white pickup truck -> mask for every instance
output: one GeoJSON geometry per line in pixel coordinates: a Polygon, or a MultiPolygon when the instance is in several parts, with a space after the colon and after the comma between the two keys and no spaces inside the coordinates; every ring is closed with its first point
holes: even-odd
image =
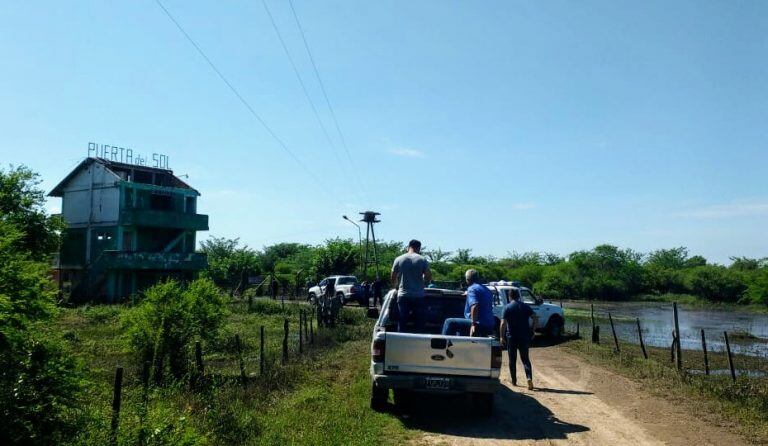
{"type": "Polygon", "coordinates": [[[553,339],[561,338],[564,328],[565,321],[563,309],[556,305],[550,303],[546,303],[540,298],[536,296],[527,288],[522,286],[517,282],[499,281],[490,283],[486,285],[492,292],[494,297],[493,306],[493,311],[496,318],[496,324],[497,330],[503,313],[504,308],[511,300],[509,295],[512,290],[519,292],[521,297],[524,302],[531,306],[538,319],[538,325],[536,331],[544,334],[553,339]]]}
{"type": "Polygon", "coordinates": [[[325,278],[316,285],[308,289],[308,299],[310,303],[314,304],[319,297],[325,294],[327,287],[329,283],[334,285],[335,296],[339,298],[343,304],[353,300],[359,301],[360,305],[365,304],[367,307],[368,302],[362,302],[362,293],[360,293],[358,282],[355,276],[343,275],[336,275],[325,278]]]}
{"type": "Polygon", "coordinates": [[[423,333],[416,333],[413,326],[406,326],[405,332],[398,332],[399,313],[397,307],[395,290],[390,291],[385,298],[380,315],[375,308],[369,309],[369,317],[378,317],[373,332],[370,373],[372,378],[371,409],[382,410],[386,405],[390,389],[393,389],[395,405],[407,407],[416,393],[423,392],[448,394],[469,393],[478,409],[488,415],[492,410],[494,395],[499,385],[499,378],[502,361],[502,350],[497,338],[491,337],[441,336],[443,323],[447,317],[462,317],[466,298],[460,291],[433,289],[426,289],[424,301],[424,320],[423,333]]]}

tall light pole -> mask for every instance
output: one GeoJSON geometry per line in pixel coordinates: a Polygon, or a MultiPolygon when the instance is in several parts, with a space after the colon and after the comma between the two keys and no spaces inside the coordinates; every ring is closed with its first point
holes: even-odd
{"type": "MultiPolygon", "coordinates": [[[[345,215],[343,215],[343,219],[344,219],[352,224],[357,227],[358,231],[359,245],[359,254],[360,264],[362,267],[363,261],[362,242],[361,233],[361,229],[359,225],[350,219],[345,215]]],[[[362,280],[367,280],[367,277],[363,277],[362,280]]]]}

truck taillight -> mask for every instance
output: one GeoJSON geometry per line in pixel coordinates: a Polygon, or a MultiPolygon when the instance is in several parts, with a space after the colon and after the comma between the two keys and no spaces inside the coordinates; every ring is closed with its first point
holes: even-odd
{"type": "Polygon", "coordinates": [[[373,341],[371,352],[372,360],[374,362],[384,362],[385,354],[385,339],[377,339],[373,341]]]}
{"type": "Polygon", "coordinates": [[[502,365],[502,349],[500,345],[496,345],[492,347],[491,369],[500,369],[502,365]]]}

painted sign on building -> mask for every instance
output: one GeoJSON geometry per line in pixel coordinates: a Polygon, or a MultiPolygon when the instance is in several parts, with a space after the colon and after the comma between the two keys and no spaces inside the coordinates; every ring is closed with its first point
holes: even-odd
{"type": "Polygon", "coordinates": [[[152,153],[151,158],[143,155],[132,149],[113,145],[88,142],[88,157],[99,158],[115,162],[138,165],[170,170],[169,163],[169,158],[166,154],[152,153]]]}

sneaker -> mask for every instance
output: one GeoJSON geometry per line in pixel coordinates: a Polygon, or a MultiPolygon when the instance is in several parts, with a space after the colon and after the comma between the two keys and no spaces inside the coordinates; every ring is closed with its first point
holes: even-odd
{"type": "Polygon", "coordinates": [[[528,391],[529,390],[533,390],[534,388],[533,384],[532,379],[528,379],[527,382],[528,391]]]}

